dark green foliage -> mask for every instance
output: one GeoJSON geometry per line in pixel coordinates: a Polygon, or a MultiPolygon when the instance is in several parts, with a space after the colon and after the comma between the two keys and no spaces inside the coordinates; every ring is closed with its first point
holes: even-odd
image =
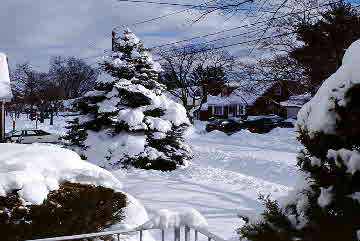
{"type": "Polygon", "coordinates": [[[67,134],[63,139],[68,140],[66,141],[71,141],[71,144],[74,145],[78,146],[82,148],[86,149],[86,146],[83,144],[87,137],[87,134],[85,129],[84,126],[80,125],[79,124],[79,119],[77,118],[73,119],[75,120],[69,121],[68,122],[69,126],[65,127],[69,130],[67,134]]]}
{"type": "Polygon", "coordinates": [[[242,216],[242,218],[247,224],[243,227],[238,229],[237,233],[241,235],[242,238],[246,238],[252,241],[291,241],[295,237],[299,236],[299,231],[293,228],[290,222],[286,216],[282,212],[278,205],[277,201],[272,201],[269,197],[265,197],[262,195],[260,195],[259,199],[264,205],[266,210],[262,214],[262,220],[258,223],[254,224],[250,223],[248,218],[242,216]]]}
{"type": "Polygon", "coordinates": [[[160,108],[155,108],[155,109],[144,111],[144,115],[147,116],[156,117],[160,117],[164,115],[165,113],[163,112],[165,111],[160,108]]]}
{"type": "Polygon", "coordinates": [[[140,169],[150,170],[171,171],[175,170],[177,167],[177,166],[176,162],[171,160],[162,158],[158,158],[154,160],[151,160],[147,157],[142,157],[140,156],[133,160],[130,158],[127,162],[131,163],[132,166],[136,168],[142,168],[140,169]]]}
{"type": "Polygon", "coordinates": [[[151,103],[151,99],[140,92],[133,92],[123,88],[119,89],[119,94],[121,97],[121,104],[129,107],[134,108],[146,105],[150,105],[151,103]]]}
{"type": "Polygon", "coordinates": [[[138,168],[147,169],[151,169],[163,171],[171,171],[176,169],[178,165],[183,165],[185,161],[191,159],[187,146],[183,145],[183,133],[186,126],[175,127],[167,133],[165,138],[159,139],[155,139],[152,132],[147,132],[147,141],[148,145],[146,147],[154,148],[156,150],[164,154],[164,155],[159,157],[155,159],[150,159],[148,155],[144,155],[144,153],[141,153],[135,157],[126,156],[125,158],[119,161],[116,165],[120,165],[125,168],[132,166],[138,168]]]}
{"type": "Polygon", "coordinates": [[[29,239],[35,239],[78,234],[101,231],[113,224],[117,223],[123,219],[123,209],[127,204],[126,196],[122,193],[117,193],[110,189],[91,185],[68,183],[61,184],[59,190],[50,192],[46,200],[40,205],[24,205],[16,193],[9,194],[5,197],[0,197],[0,211],[9,210],[9,212],[0,213],[0,231],[2,235],[1,240],[8,241],[15,241],[29,239]]]}
{"type": "Polygon", "coordinates": [[[350,45],[351,43],[360,38],[360,22],[359,13],[350,3],[342,2],[334,4],[329,9],[324,11],[321,15],[322,19],[318,21],[310,22],[302,22],[296,26],[297,39],[305,44],[301,48],[296,48],[290,52],[290,56],[296,60],[304,69],[306,75],[310,78],[312,85],[317,86],[321,85],[322,81],[326,79],[340,67],[342,58],[346,50],[350,45]]]}
{"type": "Polygon", "coordinates": [[[133,166],[148,169],[171,170],[185,163],[185,160],[190,159],[189,148],[182,143],[182,131],[164,116],[167,109],[160,109],[166,106],[167,96],[157,97],[163,94],[164,85],[157,83],[161,69],[160,65],[152,60],[151,55],[131,31],[125,30],[123,36],[117,37],[114,31],[113,36],[112,55],[103,59],[105,59],[101,66],[104,72],[96,83],[93,91],[87,93],[78,104],[82,120],[70,122],[69,131],[65,139],[69,141],[69,148],[81,154],[83,158],[87,158],[98,163],[105,168],[114,168],[133,166]],[[130,157],[126,155],[126,151],[132,152],[134,150],[120,150],[114,148],[121,142],[121,149],[132,145],[129,141],[132,137],[146,140],[146,146],[144,152],[130,157]],[[110,147],[95,158],[102,158],[95,161],[93,156],[85,156],[96,151],[97,142],[93,141],[96,136],[100,139],[106,137],[110,147]],[[174,130],[166,133],[166,139],[160,140],[153,138],[153,133],[161,130],[154,130],[153,124],[163,124],[164,122],[174,130]],[[149,160],[155,155],[160,156],[155,160],[149,160]],[[93,136],[92,140],[87,140],[88,134],[93,136]],[[109,142],[112,137],[115,145],[109,142]],[[100,133],[92,133],[87,131],[92,131],[100,133]]]}
{"type": "MultiPolygon", "coordinates": [[[[307,204],[299,210],[297,205],[299,201],[294,201],[283,208],[266,203],[266,209],[262,216],[272,213],[272,218],[264,218],[264,222],[253,224],[247,224],[238,230],[239,234],[251,240],[290,240],[317,241],[354,241],[358,240],[356,233],[360,228],[360,202],[352,196],[356,193],[360,193],[360,173],[357,167],[360,148],[360,84],[350,83],[345,79],[338,79],[342,82],[337,89],[329,89],[329,95],[320,92],[318,98],[323,98],[328,101],[328,105],[322,106],[328,114],[336,118],[333,126],[327,126],[314,133],[310,133],[311,123],[307,122],[305,117],[305,125],[301,120],[299,128],[299,139],[305,148],[298,156],[298,165],[301,171],[307,174],[309,186],[297,193],[308,200],[307,204]],[[350,157],[355,158],[349,166],[350,157]],[[298,225],[300,220],[305,220],[302,225],[298,225]],[[330,110],[327,106],[333,106],[330,110]],[[356,167],[352,169],[348,166],[356,167]]],[[[313,80],[323,80],[336,71],[340,65],[344,50],[356,39],[360,38],[360,26],[358,14],[348,4],[340,3],[323,14],[323,20],[318,23],[304,27],[302,35],[305,46],[297,52],[299,61],[306,65],[313,80]]],[[[318,104],[312,101],[311,105],[318,104]]],[[[310,109],[312,115],[314,109],[310,109]]]]}

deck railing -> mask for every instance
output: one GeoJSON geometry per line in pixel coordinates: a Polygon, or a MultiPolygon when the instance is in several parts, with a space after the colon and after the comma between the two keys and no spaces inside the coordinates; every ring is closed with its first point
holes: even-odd
{"type": "MultiPolygon", "coordinates": [[[[165,230],[159,229],[151,229],[135,228],[137,229],[126,231],[114,231],[102,232],[83,234],[79,235],[65,236],[49,238],[42,239],[28,240],[25,241],[57,241],[74,240],[78,240],[91,238],[111,236],[115,236],[116,241],[121,241],[121,236],[135,233],[139,233],[139,241],[143,241],[143,232],[150,230],[157,230],[161,231],[161,237],[162,237],[161,241],[165,241],[165,230]]],[[[191,241],[191,230],[195,231],[194,232],[194,241],[199,241],[199,233],[207,237],[208,241],[225,241],[225,240],[210,232],[205,229],[201,228],[192,228],[188,226],[183,226],[184,232],[184,241],[191,241]]],[[[174,230],[174,241],[180,241],[181,235],[181,227],[175,227],[174,230]]]]}

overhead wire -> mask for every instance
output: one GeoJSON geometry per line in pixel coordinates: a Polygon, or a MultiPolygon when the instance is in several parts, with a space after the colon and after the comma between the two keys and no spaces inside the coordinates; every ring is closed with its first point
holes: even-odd
{"type": "Polygon", "coordinates": [[[162,5],[186,7],[194,7],[208,9],[221,9],[226,10],[224,9],[229,9],[254,1],[252,0],[245,0],[237,4],[220,5],[218,6],[214,5],[210,5],[202,6],[190,4],[173,3],[167,2],[160,2],[141,0],[116,0],[119,2],[123,2],[140,3],[153,4],[162,5]]]}
{"type": "MultiPolygon", "coordinates": [[[[221,33],[233,31],[242,28],[246,28],[259,25],[259,24],[268,22],[268,20],[261,20],[263,21],[243,25],[232,28],[203,35],[181,40],[160,45],[148,48],[151,50],[163,47],[191,41],[196,39],[205,38],[207,37],[216,35],[221,33]]],[[[273,19],[273,20],[283,18],[290,15],[303,13],[309,11],[330,5],[335,4],[342,1],[337,1],[339,2],[334,2],[328,3],[314,7],[305,10],[294,12],[290,12],[281,16],[274,18],[273,19]]],[[[228,38],[232,38],[250,33],[257,32],[255,31],[251,31],[253,32],[242,33],[230,36],[212,40],[202,43],[205,44],[222,40],[228,38]]],[[[254,42],[255,40],[248,40],[250,41],[241,42],[237,44],[233,44],[217,47],[214,49],[229,47],[242,44],[254,42]]],[[[260,38],[256,39],[257,41],[259,40],[268,39],[272,37],[276,37],[288,35],[293,33],[286,34],[282,35],[271,36],[263,38],[260,38]]],[[[260,29],[262,30],[258,30],[259,32],[265,29],[260,29]]],[[[356,6],[354,7],[359,7],[360,5],[356,6]]],[[[99,56],[94,56],[97,57],[101,57],[99,56]]]]}
{"type": "MultiPolygon", "coordinates": [[[[248,24],[242,25],[228,29],[223,30],[207,34],[193,37],[192,38],[184,39],[168,43],[150,47],[150,49],[154,49],[177,44],[191,41],[197,39],[201,38],[205,38],[211,36],[227,32],[235,30],[252,26],[255,26],[262,23],[268,22],[268,20],[261,20],[263,21],[248,24]]],[[[291,12],[275,18],[273,18],[273,20],[283,18],[290,15],[303,13],[309,11],[322,7],[330,5],[335,3],[328,3],[319,6],[296,12],[291,12]]]]}

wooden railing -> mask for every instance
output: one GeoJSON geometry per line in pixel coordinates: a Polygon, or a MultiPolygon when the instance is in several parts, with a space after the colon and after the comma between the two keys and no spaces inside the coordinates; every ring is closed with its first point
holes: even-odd
{"type": "MultiPolygon", "coordinates": [[[[79,240],[83,239],[100,237],[113,236],[117,237],[117,241],[121,241],[121,236],[125,235],[129,235],[138,232],[139,234],[139,241],[143,241],[143,232],[150,230],[157,230],[161,231],[161,237],[162,237],[161,241],[165,241],[165,230],[159,229],[149,229],[135,228],[137,229],[126,231],[113,231],[93,233],[83,234],[79,235],[65,236],[49,238],[42,239],[28,240],[25,241],[56,241],[75,240],[79,240]]],[[[199,241],[199,233],[207,237],[208,241],[225,241],[225,240],[210,232],[205,229],[201,228],[192,228],[188,226],[184,226],[184,241],[191,241],[190,235],[191,233],[191,228],[194,232],[194,241],[199,241]]],[[[174,228],[174,241],[180,241],[181,235],[181,228],[174,228]]]]}

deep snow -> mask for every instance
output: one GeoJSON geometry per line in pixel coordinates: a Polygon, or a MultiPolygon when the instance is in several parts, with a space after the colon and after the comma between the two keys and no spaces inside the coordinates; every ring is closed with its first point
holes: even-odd
{"type": "MultiPolygon", "coordinates": [[[[299,175],[296,165],[296,153],[303,147],[296,139],[296,134],[293,129],[285,129],[277,128],[267,134],[258,134],[242,131],[231,136],[217,131],[206,133],[204,127],[206,123],[197,121],[195,127],[190,129],[187,134],[187,142],[192,146],[194,158],[188,166],[172,172],[165,172],[135,169],[113,171],[112,173],[123,185],[123,190],[138,199],[145,207],[151,219],[159,210],[164,209],[176,211],[182,208],[195,208],[207,219],[209,231],[225,239],[234,238],[235,234],[234,230],[243,224],[237,214],[252,215],[260,213],[262,206],[257,199],[259,193],[269,194],[278,199],[287,195],[294,185],[299,175]]],[[[48,126],[48,119],[42,129],[61,134],[65,132],[65,120],[69,120],[74,117],[55,117],[55,126],[48,126]]],[[[34,122],[26,121],[23,115],[21,119],[17,121],[17,127],[21,128],[24,124],[26,127],[35,126],[34,122]]],[[[154,238],[159,240],[160,232],[152,231],[154,238]]],[[[118,225],[117,228],[125,228],[134,227],[134,225],[118,225]]],[[[168,232],[169,238],[173,239],[173,232],[168,232]]],[[[201,234],[199,238],[204,239],[201,234]]]]}
{"type": "MultiPolygon", "coordinates": [[[[181,208],[195,208],[207,219],[209,232],[210,231],[225,239],[235,238],[234,230],[244,223],[237,215],[252,215],[259,214],[263,207],[257,200],[259,194],[271,194],[273,198],[285,197],[295,184],[299,175],[296,166],[296,155],[301,146],[296,139],[296,135],[293,129],[275,129],[267,134],[256,134],[245,131],[229,136],[219,132],[206,133],[201,130],[203,123],[197,122],[197,128],[189,131],[187,138],[194,152],[194,158],[191,164],[187,167],[170,172],[150,171],[135,169],[114,171],[113,173],[124,185],[124,190],[132,194],[142,202],[151,217],[161,209],[177,210],[181,208]]],[[[160,237],[160,232],[153,232],[155,239],[160,237]]]]}

